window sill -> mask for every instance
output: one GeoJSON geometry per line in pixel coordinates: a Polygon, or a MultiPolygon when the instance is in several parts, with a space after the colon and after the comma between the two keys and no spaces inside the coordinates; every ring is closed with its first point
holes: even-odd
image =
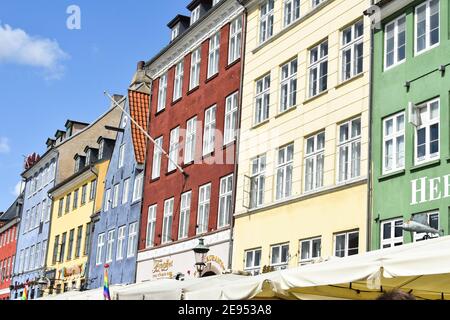
{"type": "Polygon", "coordinates": [[[171,171],[166,173],[165,176],[170,176],[177,172],[177,169],[175,169],[171,171]]]}
{"type": "Polygon", "coordinates": [[[165,108],[161,110],[156,112],[154,116],[156,117],[160,115],[165,112],[166,109],[165,108]]]}
{"type": "Polygon", "coordinates": [[[379,180],[380,182],[386,180],[403,175],[406,173],[406,170],[404,169],[400,170],[397,170],[392,172],[386,173],[382,175],[378,178],[378,182],[379,180]]]}
{"type": "Polygon", "coordinates": [[[210,82],[215,79],[219,76],[219,73],[218,72],[216,73],[205,80],[205,84],[210,82]]]}
{"type": "Polygon", "coordinates": [[[290,107],[287,109],[279,113],[274,117],[277,118],[284,116],[286,114],[290,113],[292,111],[297,109],[297,105],[293,105],[295,106],[290,107]]]}
{"type": "Polygon", "coordinates": [[[187,95],[191,95],[192,94],[199,89],[200,86],[198,84],[197,86],[191,89],[187,92],[187,95]]]}
{"type": "Polygon", "coordinates": [[[213,151],[209,153],[202,156],[202,160],[206,160],[208,158],[214,157],[215,153],[215,151],[213,151]]]}
{"type": "Polygon", "coordinates": [[[240,57],[234,61],[229,63],[225,68],[225,70],[227,70],[231,68],[237,64],[240,63],[241,59],[240,57]]]}
{"type": "Polygon", "coordinates": [[[174,106],[175,105],[182,100],[182,97],[181,97],[179,98],[178,98],[175,100],[171,102],[171,106],[174,106]]]}
{"type": "Polygon", "coordinates": [[[270,119],[270,118],[267,119],[259,123],[252,126],[251,129],[256,129],[268,123],[269,123],[270,119]]]}
{"type": "Polygon", "coordinates": [[[334,87],[337,89],[346,85],[350,83],[359,79],[363,78],[365,74],[365,72],[362,72],[358,74],[353,76],[352,77],[341,82],[337,85],[334,87]]]}
{"type": "Polygon", "coordinates": [[[414,166],[409,170],[412,172],[414,172],[425,168],[437,166],[441,164],[441,160],[439,159],[435,160],[433,160],[423,163],[414,166]]]}
{"type": "Polygon", "coordinates": [[[150,182],[151,183],[153,183],[158,181],[162,178],[160,177],[156,177],[158,178],[151,179],[150,182]]]}
{"type": "Polygon", "coordinates": [[[328,94],[329,90],[328,89],[324,91],[323,91],[316,95],[307,99],[302,103],[305,104],[306,104],[315,100],[327,94],[328,94]]]}
{"type": "Polygon", "coordinates": [[[236,139],[223,145],[222,150],[224,150],[230,147],[235,145],[236,141],[236,139]]]}

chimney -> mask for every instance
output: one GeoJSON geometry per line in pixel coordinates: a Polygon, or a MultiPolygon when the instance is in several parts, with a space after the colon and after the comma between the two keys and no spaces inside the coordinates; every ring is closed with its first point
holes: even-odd
{"type": "Polygon", "coordinates": [[[145,61],[139,61],[137,64],[137,71],[141,71],[143,70],[145,65],[145,61]]]}
{"type": "Polygon", "coordinates": [[[131,84],[129,88],[132,90],[136,90],[139,91],[150,94],[150,89],[152,79],[147,75],[147,70],[145,70],[145,62],[140,60],[137,64],[137,70],[134,76],[133,77],[131,84]]]}
{"type": "MultiPolygon", "coordinates": [[[[117,94],[113,94],[112,97],[114,101],[118,103],[122,100],[124,96],[122,95],[117,94]]],[[[111,108],[117,107],[115,106],[117,105],[113,102],[111,102],[111,108]]]]}

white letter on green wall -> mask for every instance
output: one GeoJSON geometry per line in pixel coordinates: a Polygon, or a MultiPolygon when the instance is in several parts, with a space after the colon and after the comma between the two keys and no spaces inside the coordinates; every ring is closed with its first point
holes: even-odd
{"type": "Polygon", "coordinates": [[[415,205],[419,203],[422,203],[427,202],[426,197],[426,183],[427,177],[425,177],[423,178],[414,180],[410,183],[412,183],[412,200],[411,205],[415,205]],[[421,183],[420,189],[418,189],[417,184],[419,180],[421,183]],[[417,201],[417,196],[419,192],[420,194],[420,202],[417,201]]]}
{"type": "Polygon", "coordinates": [[[441,191],[440,190],[441,179],[440,177],[438,178],[430,179],[429,184],[430,182],[430,201],[433,201],[441,199],[442,195],[441,191]]]}

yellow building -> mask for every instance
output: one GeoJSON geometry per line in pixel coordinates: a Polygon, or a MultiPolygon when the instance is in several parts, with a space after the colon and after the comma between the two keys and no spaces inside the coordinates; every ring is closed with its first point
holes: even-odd
{"type": "Polygon", "coordinates": [[[362,15],[370,4],[370,0],[320,0],[308,1],[286,0],[248,0],[243,2],[247,9],[247,24],[245,66],[243,82],[239,164],[233,252],[233,269],[258,273],[264,271],[294,267],[332,257],[353,255],[367,250],[367,198],[369,114],[370,46],[370,21],[362,15]]]}
{"type": "Polygon", "coordinates": [[[91,216],[101,210],[103,199],[105,180],[110,158],[114,145],[114,140],[99,138],[100,149],[86,146],[85,155],[76,154],[73,163],[76,172],[67,179],[56,186],[49,193],[53,199],[52,222],[49,239],[49,251],[47,257],[47,274],[52,274],[49,278],[53,283],[47,292],[50,294],[57,294],[72,290],[79,290],[86,283],[86,273],[89,263],[88,259],[91,241],[91,216]]]}

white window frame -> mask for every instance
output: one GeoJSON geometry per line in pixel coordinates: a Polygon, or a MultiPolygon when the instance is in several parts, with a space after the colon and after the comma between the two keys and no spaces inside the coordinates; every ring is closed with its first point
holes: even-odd
{"type": "Polygon", "coordinates": [[[285,28],[287,27],[296,21],[300,18],[301,12],[300,10],[301,4],[300,0],[284,0],[284,4],[283,8],[284,14],[283,24],[285,28]]]}
{"type": "Polygon", "coordinates": [[[243,25],[242,20],[242,16],[235,18],[230,24],[229,40],[229,44],[228,63],[229,65],[237,60],[241,57],[242,37],[243,25]]]}
{"type": "Polygon", "coordinates": [[[173,96],[173,101],[176,101],[182,97],[183,90],[184,70],[184,60],[183,60],[176,64],[175,71],[174,85],[173,96]]]}
{"type": "Polygon", "coordinates": [[[440,97],[429,101],[419,106],[416,111],[418,115],[418,118],[420,118],[420,109],[427,108],[425,115],[427,117],[426,121],[420,120],[420,125],[416,128],[415,132],[414,145],[414,153],[415,165],[418,165],[432,161],[440,158],[441,148],[441,129],[440,116],[441,110],[440,97]],[[430,146],[432,142],[431,139],[431,127],[438,124],[439,130],[438,146],[439,152],[431,154],[430,146]],[[425,155],[422,159],[418,157],[418,131],[423,130],[421,129],[425,129],[425,155]],[[437,102],[438,108],[438,117],[431,119],[431,106],[437,102]]]}
{"type": "Polygon", "coordinates": [[[440,1],[438,0],[438,14],[439,18],[438,35],[438,41],[436,44],[430,45],[431,36],[430,38],[431,31],[430,29],[431,9],[430,5],[433,0],[426,0],[419,5],[415,7],[414,14],[414,41],[415,43],[414,48],[416,56],[428,51],[440,45],[440,41],[441,23],[441,18],[440,1]],[[425,41],[426,43],[425,48],[419,51],[418,48],[418,19],[417,21],[418,15],[417,13],[419,9],[424,6],[426,6],[425,15],[426,15],[425,26],[425,41]]]}
{"type": "Polygon", "coordinates": [[[259,34],[259,43],[261,44],[265,42],[273,36],[274,20],[274,0],[266,0],[260,7],[260,11],[259,34]]]}
{"type": "Polygon", "coordinates": [[[287,63],[281,66],[280,70],[281,74],[280,76],[281,80],[280,87],[280,106],[279,113],[285,112],[293,108],[297,105],[297,79],[298,65],[298,61],[297,57],[287,63]]]}
{"type": "Polygon", "coordinates": [[[238,105],[239,92],[236,92],[226,98],[225,112],[224,133],[224,145],[230,144],[236,140],[237,130],[238,105]]]}
{"type": "Polygon", "coordinates": [[[124,182],[122,192],[122,204],[126,204],[128,201],[129,196],[129,192],[130,178],[124,180],[124,182]]]}
{"type": "MultiPolygon", "coordinates": [[[[426,213],[427,217],[428,223],[430,226],[431,216],[437,215],[438,217],[438,226],[437,230],[441,231],[440,230],[441,226],[441,216],[439,211],[432,211],[426,213]]],[[[418,242],[423,241],[423,239],[426,234],[424,233],[418,233],[414,232],[413,237],[413,242],[418,242]]],[[[434,235],[429,238],[435,238],[440,236],[434,235]]]]}
{"type": "Polygon", "coordinates": [[[209,44],[208,65],[208,79],[210,78],[219,72],[220,56],[220,31],[219,31],[210,38],[209,44]]]}
{"type": "Polygon", "coordinates": [[[181,195],[180,214],[179,223],[178,238],[179,240],[187,238],[189,234],[190,218],[191,207],[192,193],[190,190],[189,192],[184,193],[181,195]]]}
{"type": "Polygon", "coordinates": [[[312,9],[313,9],[323,2],[324,1],[326,0],[312,0],[312,4],[311,5],[312,9]]]}
{"type": "Polygon", "coordinates": [[[383,221],[381,223],[381,229],[380,236],[381,234],[380,240],[381,244],[380,249],[385,249],[401,245],[403,245],[404,241],[402,225],[403,225],[403,218],[398,218],[400,219],[394,219],[383,221]],[[384,240],[385,233],[384,226],[386,225],[389,224],[390,226],[390,231],[389,238],[385,239],[384,240]],[[400,237],[395,237],[395,229],[399,227],[402,231],[402,236],[400,237]]]}
{"type": "Polygon", "coordinates": [[[386,118],[383,121],[383,154],[382,158],[383,166],[383,174],[387,174],[393,172],[404,169],[405,167],[405,150],[406,138],[405,134],[406,122],[405,112],[401,112],[386,118]],[[392,166],[390,169],[387,165],[388,158],[387,149],[387,143],[392,142],[392,166]],[[388,134],[387,129],[387,123],[392,121],[392,133],[388,134]],[[399,143],[403,138],[403,150],[399,150],[399,143]],[[403,128],[399,124],[399,120],[403,117],[403,128]]]}
{"type": "Polygon", "coordinates": [[[124,251],[123,253],[124,246],[126,239],[126,226],[123,226],[118,229],[118,235],[116,253],[116,261],[120,261],[123,260],[124,256],[124,251]]]}
{"type": "Polygon", "coordinates": [[[325,156],[326,134],[324,130],[306,139],[305,140],[305,148],[304,171],[304,187],[305,193],[312,192],[319,190],[324,187],[324,176],[325,156]],[[312,163],[312,170],[311,177],[309,177],[308,170],[308,163],[312,163]],[[312,151],[308,150],[308,145],[312,140],[312,151]],[[321,170],[318,170],[320,164],[321,166],[321,170]],[[322,147],[319,143],[323,143],[322,147]]]}
{"type": "Polygon", "coordinates": [[[102,233],[98,235],[97,247],[96,258],[96,265],[98,266],[102,265],[102,261],[103,249],[105,244],[104,239],[105,241],[105,233],[102,233]]]}
{"type": "Polygon", "coordinates": [[[248,272],[255,276],[259,275],[261,272],[261,267],[262,251],[261,247],[256,249],[246,250],[244,254],[245,259],[244,266],[244,271],[248,272]],[[251,265],[248,264],[248,261],[249,253],[252,257],[251,261],[252,261],[251,265]],[[258,264],[256,260],[256,255],[259,251],[259,259],[258,264]]]}
{"type": "Polygon", "coordinates": [[[200,85],[200,78],[201,58],[201,47],[199,47],[193,51],[191,55],[191,59],[190,78],[190,82],[189,89],[192,90],[200,85]]]}
{"type": "Polygon", "coordinates": [[[284,270],[288,268],[290,257],[290,247],[289,243],[285,243],[283,244],[275,245],[271,246],[270,251],[270,266],[276,270],[278,271],[280,270],[284,270]],[[285,248],[287,247],[288,252],[287,259],[286,261],[283,261],[282,253],[284,248],[285,248]],[[274,261],[274,250],[278,248],[279,250],[279,261],[274,261]]]}
{"type": "Polygon", "coordinates": [[[107,189],[105,193],[105,197],[104,212],[108,212],[110,210],[111,194],[111,189],[107,189]]]}
{"type": "Polygon", "coordinates": [[[193,9],[191,13],[190,25],[192,25],[197,21],[199,20],[200,16],[200,12],[201,6],[199,5],[193,9]]]}
{"type": "Polygon", "coordinates": [[[167,84],[168,76],[167,71],[165,74],[160,77],[159,82],[158,97],[157,108],[157,112],[159,112],[165,109],[166,105],[167,95],[167,84]]]}
{"type": "Polygon", "coordinates": [[[321,251],[322,247],[322,239],[321,237],[317,237],[315,238],[308,239],[302,240],[300,240],[299,249],[299,266],[301,266],[312,263],[315,260],[320,258],[322,253],[321,251]],[[319,241],[320,243],[320,249],[319,256],[314,256],[313,246],[314,242],[316,242],[319,241]],[[307,244],[306,243],[308,244],[308,250],[309,250],[308,254],[308,258],[304,259],[303,258],[303,244],[307,244]]]}
{"type": "Polygon", "coordinates": [[[328,75],[329,71],[328,60],[329,49],[328,44],[328,38],[309,50],[309,68],[308,66],[309,96],[310,98],[314,97],[328,90],[328,75]],[[321,82],[324,77],[326,77],[325,88],[320,88],[321,82]],[[313,60],[313,52],[317,50],[317,60],[313,60]],[[321,77],[321,74],[326,65],[327,74],[321,77]],[[326,55],[323,55],[323,46],[326,46],[327,50],[326,55]],[[316,72],[316,78],[313,82],[312,76],[313,72],[316,72]],[[315,91],[313,90],[315,85],[315,91]]]}
{"type": "Polygon", "coordinates": [[[113,188],[113,192],[112,207],[113,209],[118,207],[119,201],[119,196],[120,184],[115,184],[113,188]]]}
{"type": "Polygon", "coordinates": [[[131,258],[135,256],[136,255],[136,251],[138,231],[138,223],[136,222],[129,225],[129,231],[127,247],[127,258],[131,258]]]}
{"type": "Polygon", "coordinates": [[[216,122],[217,106],[215,105],[206,110],[205,113],[205,119],[203,141],[203,156],[209,155],[210,154],[214,152],[215,148],[215,138],[216,122]]]}
{"type": "Polygon", "coordinates": [[[292,196],[293,176],[293,167],[295,150],[294,143],[292,143],[278,149],[276,153],[277,157],[276,182],[276,201],[282,201],[292,196]],[[289,168],[291,171],[291,181],[287,180],[289,168]],[[281,173],[282,177],[282,184],[280,185],[277,181],[281,173]],[[292,157],[293,158],[289,159],[289,149],[292,148],[292,157]],[[281,160],[281,153],[285,154],[284,155],[284,161],[281,160]]]}
{"type": "Polygon", "coordinates": [[[255,98],[255,108],[254,121],[254,125],[257,125],[269,119],[270,111],[270,97],[271,77],[270,73],[260,79],[256,81],[255,86],[256,91],[255,98]]]}
{"type": "Polygon", "coordinates": [[[338,148],[337,157],[338,163],[337,178],[338,184],[345,183],[357,179],[361,176],[362,135],[362,118],[358,117],[353,119],[339,125],[338,128],[338,148]],[[347,176],[341,176],[341,150],[345,150],[347,147],[347,157],[349,160],[346,164],[346,168],[347,176]],[[348,135],[347,140],[341,141],[340,131],[342,126],[343,127],[347,125],[348,127],[348,135]],[[353,125],[359,121],[360,126],[359,135],[352,136],[353,134],[353,125]],[[352,155],[354,154],[354,150],[359,150],[359,157],[357,162],[357,166],[355,169],[355,159],[352,159],[352,155]]]}
{"type": "Polygon", "coordinates": [[[226,227],[230,225],[233,206],[232,202],[233,202],[234,173],[225,177],[220,180],[219,200],[218,221],[218,229],[226,227]]]}
{"type": "Polygon", "coordinates": [[[333,252],[334,256],[338,257],[336,253],[337,248],[336,243],[337,245],[337,237],[341,236],[345,236],[345,249],[344,247],[345,253],[344,251],[345,256],[343,257],[348,257],[349,255],[349,250],[353,250],[357,249],[358,251],[355,255],[359,254],[359,243],[361,242],[360,233],[359,235],[359,230],[356,231],[344,232],[337,234],[334,235],[334,239],[333,252]],[[353,234],[358,234],[358,248],[349,248],[349,236],[353,234]]]}
{"type": "Polygon", "coordinates": [[[187,164],[193,162],[195,159],[196,144],[197,126],[197,117],[195,117],[187,121],[186,130],[185,150],[184,155],[184,163],[187,164]]]}
{"type": "Polygon", "coordinates": [[[126,144],[122,144],[119,149],[119,153],[118,168],[123,168],[123,167],[125,163],[125,152],[126,144]]]}
{"type": "Polygon", "coordinates": [[[155,140],[154,149],[152,167],[152,178],[153,180],[159,178],[161,174],[161,171],[162,153],[161,149],[163,145],[163,138],[162,136],[156,139],[155,140]],[[159,148],[156,146],[158,144],[159,148]]]}
{"type": "Polygon", "coordinates": [[[156,204],[149,207],[148,211],[146,237],[146,248],[150,248],[154,247],[155,243],[156,229],[157,209],[157,206],[156,204]]]}
{"type": "Polygon", "coordinates": [[[267,163],[266,153],[255,158],[251,162],[251,172],[252,174],[250,184],[251,182],[250,191],[250,205],[251,209],[255,209],[262,206],[264,204],[265,192],[265,183],[266,177],[265,175],[267,163]]]}
{"type": "Polygon", "coordinates": [[[168,172],[171,172],[176,170],[177,168],[175,164],[178,164],[179,153],[180,127],[178,127],[171,130],[170,135],[169,160],[168,158],[168,172]]]}
{"type": "Polygon", "coordinates": [[[197,235],[207,233],[209,229],[209,218],[211,209],[210,205],[211,195],[212,184],[210,183],[199,188],[198,205],[197,226],[197,235]]]}
{"type": "Polygon", "coordinates": [[[406,46],[407,42],[406,35],[407,31],[406,20],[406,16],[407,15],[403,14],[386,25],[384,31],[384,70],[388,70],[396,66],[405,62],[406,60],[406,46]],[[388,38],[388,28],[392,26],[394,24],[393,34],[394,32],[394,50],[393,52],[394,56],[394,60],[392,64],[388,66],[388,60],[387,43],[390,38],[388,38]],[[399,47],[399,36],[401,33],[405,33],[405,42],[399,47]],[[399,60],[399,49],[404,46],[405,53],[403,59],[399,60]],[[400,26],[400,20],[403,20],[403,24],[400,26]]]}
{"type": "Polygon", "coordinates": [[[162,236],[162,244],[164,244],[172,242],[173,217],[174,205],[174,198],[172,198],[165,201],[164,204],[163,229],[162,236]]]}
{"type": "Polygon", "coordinates": [[[132,201],[133,203],[137,201],[142,199],[143,189],[144,176],[144,172],[142,172],[136,176],[134,183],[133,194],[132,201]]]}
{"type": "Polygon", "coordinates": [[[115,239],[115,230],[110,230],[107,235],[106,255],[105,263],[111,263],[113,260],[113,250],[115,239]]]}
{"type": "Polygon", "coordinates": [[[364,37],[364,20],[360,20],[341,31],[342,38],[341,61],[341,70],[342,76],[341,81],[343,82],[349,80],[358,75],[364,73],[364,43],[363,45],[364,37]],[[346,68],[348,62],[345,61],[345,53],[350,51],[350,73],[347,77],[346,68]],[[344,42],[346,41],[345,36],[346,32],[350,32],[351,40],[347,43],[344,42]],[[362,34],[357,36],[358,25],[362,27],[362,34]],[[358,65],[359,57],[361,60],[361,70],[362,71],[358,72],[358,65]],[[362,51],[360,57],[357,56],[358,48],[360,45],[362,51]]]}

